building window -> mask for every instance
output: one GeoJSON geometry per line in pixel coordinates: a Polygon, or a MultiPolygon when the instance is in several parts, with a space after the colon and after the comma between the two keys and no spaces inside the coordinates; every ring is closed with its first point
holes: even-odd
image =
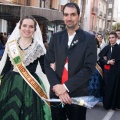
{"type": "Polygon", "coordinates": [[[39,6],[43,8],[45,8],[45,0],[40,0],[40,5],[39,6]]]}
{"type": "Polygon", "coordinates": [[[27,0],[27,6],[30,6],[30,0],[27,0]]]}

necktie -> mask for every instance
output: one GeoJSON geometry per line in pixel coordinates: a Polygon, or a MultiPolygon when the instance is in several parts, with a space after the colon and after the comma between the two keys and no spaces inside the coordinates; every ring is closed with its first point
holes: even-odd
{"type": "Polygon", "coordinates": [[[63,70],[61,83],[64,84],[68,79],[68,59],[67,57],[64,65],[64,69],[63,70]]]}
{"type": "Polygon", "coordinates": [[[109,61],[111,58],[111,56],[113,47],[112,45],[109,49],[108,54],[107,52],[107,57],[109,61]]]}

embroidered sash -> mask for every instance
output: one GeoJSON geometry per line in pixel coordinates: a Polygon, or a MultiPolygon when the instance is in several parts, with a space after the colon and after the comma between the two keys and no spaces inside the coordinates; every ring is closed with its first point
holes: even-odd
{"type": "Polygon", "coordinates": [[[19,52],[18,47],[18,46],[15,40],[13,40],[9,42],[8,45],[8,51],[9,49],[11,59],[13,63],[17,69],[20,74],[28,85],[35,91],[33,92],[37,92],[36,93],[50,108],[50,102],[45,100],[45,99],[49,99],[48,98],[45,92],[42,88],[40,84],[38,82],[31,74],[27,69],[22,62],[23,62],[22,59],[22,58],[19,52]]]}
{"type": "Polygon", "coordinates": [[[98,71],[102,77],[103,79],[103,72],[100,66],[96,63],[96,66],[95,66],[98,71]]]}

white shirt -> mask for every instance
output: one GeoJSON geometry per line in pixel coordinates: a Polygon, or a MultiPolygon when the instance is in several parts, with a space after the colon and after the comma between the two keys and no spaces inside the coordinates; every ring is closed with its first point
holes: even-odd
{"type": "Polygon", "coordinates": [[[73,34],[74,35],[69,35],[68,33],[68,46],[70,47],[71,44],[76,33],[75,31],[73,34]]]}
{"type": "Polygon", "coordinates": [[[119,46],[120,43],[120,40],[119,38],[116,42],[119,46]]]}
{"type": "MultiPolygon", "coordinates": [[[[70,36],[68,33],[68,46],[70,47],[71,44],[76,33],[75,31],[72,36],[71,34],[70,36]]],[[[68,91],[69,93],[69,91],[65,84],[62,85],[66,88],[66,90],[68,91]]]]}

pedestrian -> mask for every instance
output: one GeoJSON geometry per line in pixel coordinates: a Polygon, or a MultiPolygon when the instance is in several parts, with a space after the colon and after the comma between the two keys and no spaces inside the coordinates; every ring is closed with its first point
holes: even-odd
{"type": "Polygon", "coordinates": [[[50,110],[49,103],[44,101],[40,98],[40,95],[41,95],[42,98],[43,96],[47,98],[43,84],[41,79],[35,72],[39,61],[43,72],[44,72],[44,56],[46,52],[46,50],[43,44],[42,38],[39,26],[35,19],[31,16],[25,16],[25,17],[21,19],[19,23],[16,26],[14,30],[10,36],[6,44],[6,46],[4,54],[0,63],[1,68],[0,69],[0,74],[2,75],[2,79],[0,87],[0,120],[7,120],[5,119],[14,120],[12,119],[19,120],[51,120],[51,114],[50,110]],[[37,94],[39,92],[42,94],[37,94]]]}
{"type": "Polygon", "coordinates": [[[48,80],[50,84],[50,98],[59,98],[64,105],[64,106],[57,102],[52,102],[51,105],[52,116],[52,120],[67,120],[67,118],[70,120],[85,120],[86,118],[86,108],[82,106],[71,104],[71,97],[77,97],[84,96],[88,95],[88,82],[94,70],[97,58],[97,52],[96,45],[95,36],[89,33],[82,30],[79,26],[80,14],[80,10],[77,4],[75,3],[67,3],[63,8],[63,16],[64,22],[66,26],[66,29],[60,32],[53,34],[51,38],[45,58],[45,70],[48,80]],[[55,63],[55,72],[51,67],[51,63],[55,63]]]}
{"type": "Polygon", "coordinates": [[[101,63],[104,65],[104,78],[105,90],[104,90],[105,92],[103,98],[103,105],[105,109],[111,109],[115,110],[116,109],[120,109],[120,91],[119,93],[120,89],[120,52],[117,51],[120,51],[120,48],[118,44],[116,43],[117,39],[117,34],[115,32],[111,32],[109,35],[109,42],[110,44],[105,47],[100,53],[99,55],[101,63]]]}
{"type": "Polygon", "coordinates": [[[4,47],[4,39],[3,32],[0,32],[0,41],[4,47]]]}
{"type": "Polygon", "coordinates": [[[104,40],[102,34],[98,33],[97,35],[97,39],[99,43],[100,47],[100,51],[101,50],[107,45],[104,40]]]}
{"type": "Polygon", "coordinates": [[[4,37],[3,35],[4,39],[4,46],[6,44],[8,37],[7,39],[7,34],[8,33],[4,32],[4,37]]]}
{"type": "Polygon", "coordinates": [[[102,35],[100,34],[98,34],[96,39],[97,43],[97,60],[94,72],[89,81],[88,87],[89,95],[94,96],[97,98],[98,98],[99,102],[102,102],[103,98],[103,71],[99,61],[99,56],[98,55],[102,49],[100,49],[103,47],[102,42],[101,38],[102,40],[102,35]],[[99,39],[101,40],[98,40],[99,39]],[[101,46],[102,44],[102,47],[101,46]]]}
{"type": "Polygon", "coordinates": [[[116,41],[119,46],[120,46],[120,29],[117,29],[116,32],[118,37],[117,41],[116,41]]]}

